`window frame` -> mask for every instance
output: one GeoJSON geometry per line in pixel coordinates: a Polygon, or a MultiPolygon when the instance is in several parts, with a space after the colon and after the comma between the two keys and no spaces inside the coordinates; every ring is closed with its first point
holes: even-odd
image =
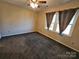
{"type": "MultiPolygon", "coordinates": [[[[77,21],[77,19],[79,17],[79,9],[76,11],[75,15],[72,18],[68,26],[66,27],[71,26],[70,31],[68,35],[66,33],[64,34],[63,32],[62,35],[64,37],[65,35],[66,37],[71,37],[77,21]]],[[[59,29],[59,32],[56,31],[57,28],[57,25],[59,25],[59,12],[57,12],[54,15],[50,26],[48,31],[54,32],[56,33],[59,34],[60,31],[60,29],[59,29]],[[50,27],[54,28],[54,29],[50,30],[50,27]],[[56,19],[54,20],[54,23],[53,23],[53,19],[56,19]],[[53,27],[52,27],[52,24],[53,24],[53,27]],[[57,21],[58,20],[58,22],[57,21]],[[54,27],[55,27],[55,28],[54,27]]],[[[45,21],[45,25],[46,25],[46,21],[45,21]]],[[[47,26],[45,26],[45,30],[47,26]]],[[[67,28],[63,31],[64,32],[67,28]]]]}

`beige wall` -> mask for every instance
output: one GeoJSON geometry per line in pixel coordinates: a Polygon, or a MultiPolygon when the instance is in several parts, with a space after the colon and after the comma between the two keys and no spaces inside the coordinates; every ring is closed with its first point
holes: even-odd
{"type": "Polygon", "coordinates": [[[78,19],[73,32],[71,37],[64,37],[66,36],[63,37],[58,34],[57,33],[45,30],[45,21],[46,19],[45,14],[46,12],[57,11],[67,9],[79,7],[79,3],[78,2],[74,2],[72,3],[68,4],[70,3],[64,5],[53,8],[43,11],[39,12],[38,15],[38,22],[35,24],[38,24],[36,31],[37,31],[53,39],[54,40],[59,42],[69,47],[74,49],[79,52],[79,17],[78,19]]]}
{"type": "MultiPolygon", "coordinates": [[[[1,37],[1,11],[0,13],[0,39],[1,37]]],[[[1,4],[0,6],[0,12],[1,10],[1,4]]]]}
{"type": "Polygon", "coordinates": [[[34,26],[35,26],[34,22],[36,22],[34,21],[35,18],[34,17],[35,17],[35,12],[31,10],[26,9],[21,7],[19,7],[15,5],[9,4],[7,3],[0,2],[0,14],[1,14],[1,17],[2,19],[0,19],[0,21],[2,23],[2,31],[1,32],[3,33],[1,34],[2,36],[15,35],[15,34],[28,33],[28,32],[33,32],[34,31],[34,26]],[[1,21],[2,21],[2,22],[1,21]]]}

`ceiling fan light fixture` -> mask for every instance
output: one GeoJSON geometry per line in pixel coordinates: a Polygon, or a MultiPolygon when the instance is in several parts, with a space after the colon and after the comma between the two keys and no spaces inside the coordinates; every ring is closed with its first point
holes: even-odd
{"type": "Polygon", "coordinates": [[[38,6],[38,4],[36,3],[30,3],[30,6],[33,8],[37,8],[38,6]]]}
{"type": "Polygon", "coordinates": [[[38,1],[36,0],[30,0],[34,3],[36,3],[38,1]]]}
{"type": "Polygon", "coordinates": [[[36,2],[35,5],[36,9],[38,6],[38,4],[36,2]]]}

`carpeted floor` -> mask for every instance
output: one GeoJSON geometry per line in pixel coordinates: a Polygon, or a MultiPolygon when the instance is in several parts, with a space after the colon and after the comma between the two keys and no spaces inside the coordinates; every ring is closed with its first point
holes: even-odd
{"type": "Polygon", "coordinates": [[[76,52],[58,43],[42,35],[38,33],[31,33],[27,34],[24,34],[12,36],[2,38],[0,41],[0,59],[79,59],[79,53],[76,52]]]}

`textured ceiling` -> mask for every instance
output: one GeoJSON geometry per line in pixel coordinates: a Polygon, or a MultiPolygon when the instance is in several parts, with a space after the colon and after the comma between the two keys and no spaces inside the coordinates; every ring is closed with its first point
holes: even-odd
{"type": "MultiPolygon", "coordinates": [[[[48,2],[44,5],[48,5],[48,8],[57,6],[71,2],[76,1],[78,1],[79,3],[79,0],[43,0],[48,2]]],[[[28,2],[29,4],[29,0],[1,0],[4,2],[17,5],[23,7],[32,9],[30,8],[32,7],[28,7],[27,4],[28,2]]],[[[35,9],[37,10],[40,10],[45,8],[43,7],[39,8],[35,9]]]]}

